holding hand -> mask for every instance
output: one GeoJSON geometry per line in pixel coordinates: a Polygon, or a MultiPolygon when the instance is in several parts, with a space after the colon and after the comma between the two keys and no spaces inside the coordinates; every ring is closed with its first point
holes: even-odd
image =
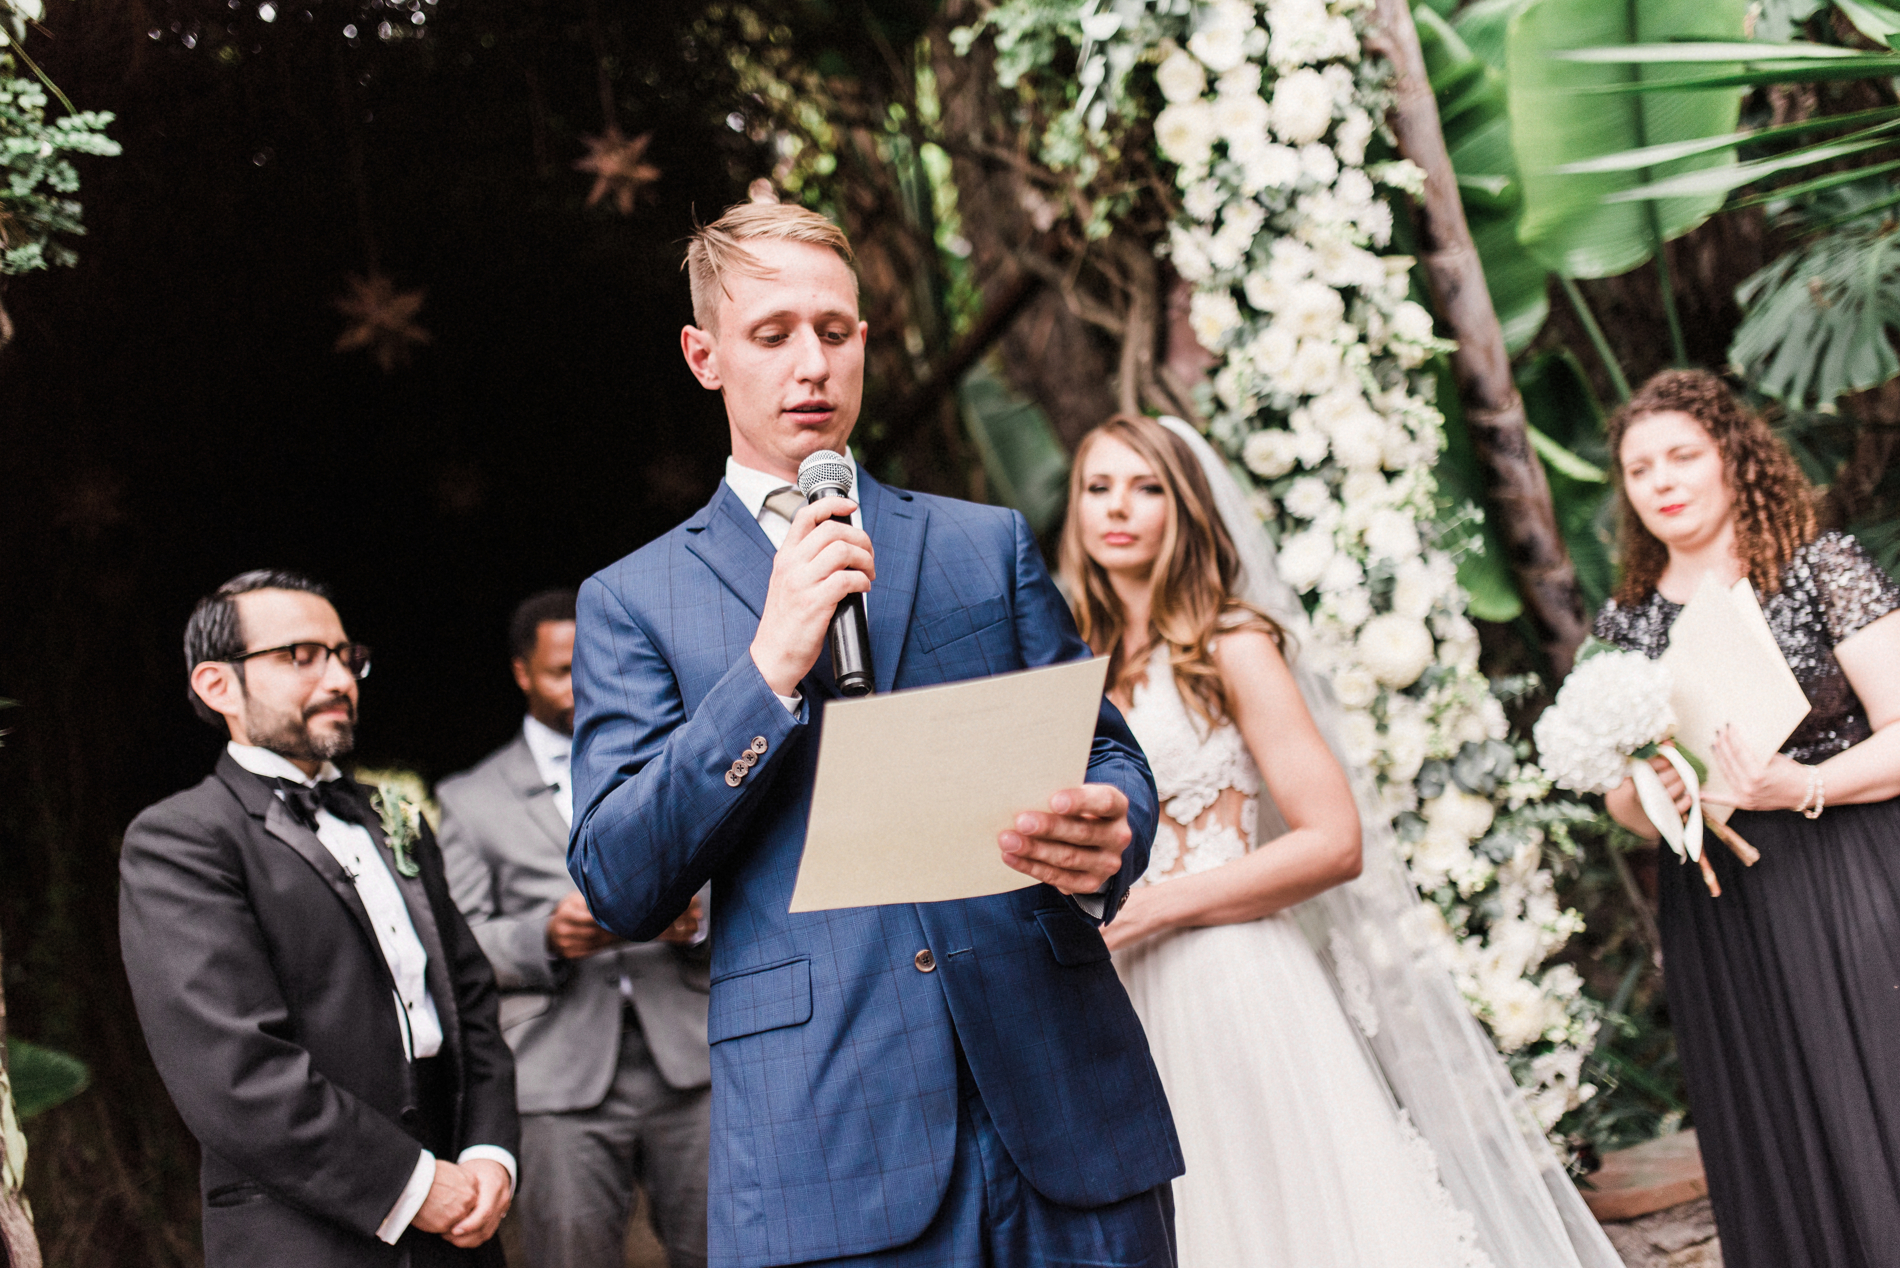
{"type": "Polygon", "coordinates": [[[1809,791],[1808,769],[1779,751],[1764,761],[1754,755],[1729,726],[1717,731],[1712,747],[1727,787],[1724,791],[1705,792],[1703,799],[1706,803],[1746,810],[1794,809],[1802,804],[1809,791]]]}
{"type": "Polygon", "coordinates": [[[467,1168],[438,1158],[435,1162],[435,1177],[428,1194],[412,1221],[413,1226],[424,1232],[444,1235],[474,1212],[478,1201],[478,1187],[476,1178],[467,1168]]]}
{"type": "Polygon", "coordinates": [[[548,920],[546,938],[549,951],[562,958],[571,959],[584,958],[621,941],[618,937],[600,926],[592,916],[582,895],[576,890],[564,896],[548,920]]]}
{"type": "Polygon", "coordinates": [[[493,1237],[512,1200],[512,1184],[507,1169],[499,1162],[486,1158],[477,1158],[463,1164],[461,1169],[473,1177],[477,1190],[472,1209],[444,1235],[451,1244],[466,1249],[478,1247],[493,1237]]]}
{"type": "Polygon", "coordinates": [[[669,925],[655,940],[675,945],[688,946],[692,945],[699,931],[702,918],[702,906],[699,898],[696,894],[684,912],[669,925]]]}
{"type": "Polygon", "coordinates": [[[1121,869],[1123,853],[1133,838],[1127,821],[1128,799],[1121,790],[1110,785],[1092,784],[1056,793],[1050,800],[1050,812],[1025,812],[1017,816],[1014,829],[998,836],[1003,861],[1009,866],[1070,895],[1098,893],[1121,869]]]}
{"type": "MultiPolygon", "coordinates": [[[[1618,822],[1652,841],[1660,834],[1660,829],[1650,823],[1647,815],[1641,807],[1633,778],[1628,778],[1606,797],[1606,807],[1618,822]]],[[[1667,758],[1657,755],[1647,759],[1680,816],[1687,816],[1693,804],[1690,794],[1680,774],[1667,758]]]]}
{"type": "Polygon", "coordinates": [[[847,522],[857,505],[848,499],[832,496],[799,510],[775,559],[759,627],[749,651],[762,676],[776,694],[789,697],[797,692],[799,683],[817,661],[824,646],[835,608],[848,593],[868,593],[876,574],[873,547],[867,533],[847,522]]]}

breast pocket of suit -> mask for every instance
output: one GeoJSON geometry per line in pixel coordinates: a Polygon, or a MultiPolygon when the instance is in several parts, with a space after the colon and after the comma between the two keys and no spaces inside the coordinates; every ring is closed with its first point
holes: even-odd
{"type": "Polygon", "coordinates": [[[961,676],[963,672],[996,672],[1015,667],[1014,640],[1007,605],[1000,596],[992,596],[972,604],[961,604],[919,615],[913,623],[913,639],[920,651],[937,658],[951,678],[961,676]]]}
{"type": "Polygon", "coordinates": [[[713,978],[708,1022],[708,1041],[713,1044],[807,1023],[812,1015],[812,996],[809,958],[802,957],[766,965],[737,970],[713,978]]]}

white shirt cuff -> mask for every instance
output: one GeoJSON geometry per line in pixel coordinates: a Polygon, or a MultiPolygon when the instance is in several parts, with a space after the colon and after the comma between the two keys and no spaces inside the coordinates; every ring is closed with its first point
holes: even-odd
{"type": "Polygon", "coordinates": [[[774,693],[776,697],[789,712],[796,716],[802,703],[802,695],[796,693],[789,696],[774,693]]]}
{"type": "Polygon", "coordinates": [[[436,1160],[433,1154],[425,1149],[421,1153],[414,1170],[403,1192],[376,1232],[378,1239],[393,1246],[413,1220],[426,1200],[434,1181],[436,1160]]]}
{"type": "Polygon", "coordinates": [[[1106,895],[1072,895],[1073,900],[1085,911],[1099,921],[1103,918],[1106,906],[1106,895]]]}
{"type": "Polygon", "coordinates": [[[508,1173],[511,1194],[519,1182],[516,1159],[510,1152],[498,1146],[486,1145],[475,1145],[464,1149],[457,1158],[458,1164],[465,1164],[476,1159],[486,1159],[502,1165],[508,1173]]]}

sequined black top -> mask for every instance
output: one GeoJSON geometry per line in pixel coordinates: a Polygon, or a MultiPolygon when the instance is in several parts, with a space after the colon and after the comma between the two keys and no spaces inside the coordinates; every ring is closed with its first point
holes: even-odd
{"type": "MultiPolygon", "coordinates": [[[[1873,734],[1863,706],[1832,651],[1839,642],[1900,606],[1900,588],[1850,535],[1828,531],[1798,550],[1783,570],[1780,591],[1763,604],[1763,612],[1781,650],[1812,705],[1812,710],[1780,750],[1800,762],[1814,762],[1850,748],[1873,734]]],[[[1670,630],[1683,607],[1653,592],[1645,602],[1625,608],[1612,599],[1605,604],[1595,623],[1596,636],[1626,650],[1638,650],[1654,660],[1667,648],[1670,630]]]]}

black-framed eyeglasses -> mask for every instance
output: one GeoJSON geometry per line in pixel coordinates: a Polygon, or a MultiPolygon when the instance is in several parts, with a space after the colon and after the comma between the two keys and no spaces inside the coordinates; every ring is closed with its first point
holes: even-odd
{"type": "Polygon", "coordinates": [[[334,656],[355,679],[360,680],[368,675],[371,665],[371,650],[368,645],[348,642],[331,647],[318,642],[300,642],[292,644],[250,651],[226,659],[234,664],[258,657],[276,654],[284,655],[289,665],[296,671],[308,677],[317,677],[323,673],[330,657],[334,656]]]}

